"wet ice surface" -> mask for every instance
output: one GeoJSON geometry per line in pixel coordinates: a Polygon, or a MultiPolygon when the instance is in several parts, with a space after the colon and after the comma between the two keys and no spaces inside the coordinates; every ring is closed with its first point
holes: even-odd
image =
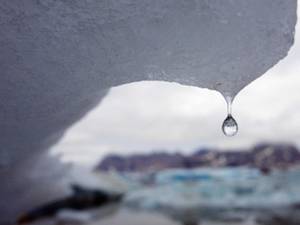
{"type": "Polygon", "coordinates": [[[30,0],[25,2],[17,1],[5,1],[0,8],[1,27],[0,32],[1,71],[0,84],[0,123],[1,127],[0,146],[0,175],[3,185],[0,186],[0,207],[2,216],[0,220],[10,220],[17,214],[31,206],[50,198],[58,197],[66,192],[62,172],[58,171],[59,166],[51,162],[43,153],[60,139],[68,127],[81,118],[103,98],[110,87],[142,80],[162,80],[218,90],[225,95],[234,95],[247,84],[264,73],[286,55],[293,42],[296,17],[296,0],[206,0],[188,1],[158,0],[154,2],[146,0],[102,1],[93,0],[89,1],[76,0],[72,1],[53,0],[37,1],[30,0]],[[6,207],[7,201],[15,202],[14,207],[6,207]]]}

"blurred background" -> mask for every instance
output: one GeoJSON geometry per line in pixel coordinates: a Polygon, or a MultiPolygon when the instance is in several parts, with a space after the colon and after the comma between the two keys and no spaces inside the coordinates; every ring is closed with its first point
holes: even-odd
{"type": "Polygon", "coordinates": [[[51,157],[58,157],[71,171],[72,195],[31,210],[20,219],[20,223],[28,221],[34,224],[73,224],[126,225],[149,224],[163,225],[176,224],[193,225],[200,224],[215,225],[222,224],[254,225],[258,224],[287,225],[300,224],[300,151],[300,92],[300,67],[298,61],[300,52],[299,25],[296,31],[296,41],[288,56],[263,76],[250,84],[237,95],[233,104],[233,113],[239,125],[239,132],[235,137],[229,138],[224,136],[221,130],[221,126],[226,115],[226,102],[219,92],[174,83],[160,82],[138,82],[112,88],[101,104],[70,129],[65,136],[51,151],[51,157]]]}

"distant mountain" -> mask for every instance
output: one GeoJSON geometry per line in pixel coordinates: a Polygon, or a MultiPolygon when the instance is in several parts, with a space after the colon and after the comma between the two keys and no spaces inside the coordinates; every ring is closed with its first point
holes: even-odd
{"type": "Polygon", "coordinates": [[[111,170],[132,172],[136,171],[153,172],[165,169],[176,168],[186,168],[209,167],[227,167],[246,166],[258,168],[266,172],[274,168],[278,168],[283,169],[300,164],[300,153],[296,146],[289,144],[282,144],[262,143],[250,148],[231,151],[212,149],[199,149],[190,155],[185,155],[178,153],[171,154],[163,152],[163,151],[150,154],[136,154],[128,156],[110,155],[103,159],[95,169],[105,171],[111,170]]]}

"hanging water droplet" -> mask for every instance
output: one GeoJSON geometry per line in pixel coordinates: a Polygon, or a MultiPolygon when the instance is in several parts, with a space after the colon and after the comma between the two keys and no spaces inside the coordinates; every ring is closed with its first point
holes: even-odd
{"type": "Polygon", "coordinates": [[[236,121],[232,116],[231,114],[232,108],[232,97],[227,96],[225,99],[227,103],[227,116],[223,123],[222,128],[223,133],[227,136],[231,137],[236,135],[238,131],[238,125],[236,121]]]}
{"type": "Polygon", "coordinates": [[[238,125],[234,118],[229,114],[225,120],[224,121],[222,127],[223,133],[227,136],[233,136],[237,134],[238,130],[238,125]]]}

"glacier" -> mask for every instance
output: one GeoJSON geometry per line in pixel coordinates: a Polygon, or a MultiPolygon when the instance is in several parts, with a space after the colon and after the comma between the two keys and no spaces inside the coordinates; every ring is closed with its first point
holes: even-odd
{"type": "Polygon", "coordinates": [[[111,87],[133,82],[148,80],[155,80],[172,82],[217,90],[225,96],[234,96],[245,86],[260,76],[286,56],[293,43],[296,20],[297,0],[291,0],[157,0],[153,1],[141,0],[111,0],[107,1],[87,0],[30,0],[26,1],[11,0],[0,3],[0,66],[1,70],[0,83],[0,176],[1,180],[0,191],[1,223],[8,224],[21,212],[31,206],[68,193],[65,178],[65,166],[60,164],[56,159],[49,158],[47,154],[48,148],[58,142],[68,128],[101,102],[111,87]]]}

